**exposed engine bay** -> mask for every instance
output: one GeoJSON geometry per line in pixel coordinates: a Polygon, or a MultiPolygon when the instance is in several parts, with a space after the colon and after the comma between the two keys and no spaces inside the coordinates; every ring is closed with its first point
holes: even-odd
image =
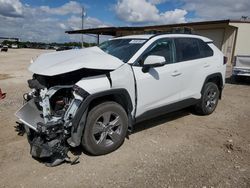
{"type": "Polygon", "coordinates": [[[83,78],[101,75],[109,73],[111,71],[103,70],[80,69],[72,72],[54,76],[46,76],[34,74],[32,79],[28,81],[29,86],[32,91],[23,95],[25,105],[15,114],[24,125],[31,148],[30,153],[35,158],[41,160],[50,166],[55,166],[69,159],[67,155],[69,147],[67,140],[71,137],[72,127],[72,121],[82,101],[90,94],[75,84],[76,83],[83,78]]]}

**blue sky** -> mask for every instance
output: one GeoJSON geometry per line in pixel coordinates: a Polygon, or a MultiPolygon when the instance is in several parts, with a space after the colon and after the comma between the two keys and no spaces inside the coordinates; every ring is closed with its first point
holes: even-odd
{"type": "MultiPolygon", "coordinates": [[[[250,0],[238,0],[236,4],[234,0],[208,0],[204,1],[198,0],[70,0],[0,0],[0,36],[18,37],[22,40],[50,42],[56,42],[79,41],[80,36],[66,35],[64,30],[69,30],[80,29],[81,23],[81,5],[86,8],[87,15],[85,18],[85,28],[89,28],[113,26],[132,26],[168,24],[190,22],[210,20],[229,19],[239,19],[243,16],[250,16],[250,0]]],[[[93,40],[86,37],[85,40],[93,40]]]]}
{"type": "MultiPolygon", "coordinates": [[[[86,0],[82,1],[75,1],[78,2],[86,8],[89,16],[94,17],[101,19],[104,18],[104,20],[111,22],[116,21],[114,17],[116,16],[111,14],[110,15],[110,10],[113,4],[115,4],[115,1],[109,0],[86,0]]],[[[35,7],[44,6],[48,6],[53,8],[62,6],[62,5],[67,3],[68,2],[70,1],[66,0],[52,0],[54,1],[48,0],[22,0],[21,2],[25,3],[23,4],[28,4],[35,7]]]]}
{"type": "MultiPolygon", "coordinates": [[[[113,13],[114,9],[114,5],[115,5],[117,1],[115,0],[79,0],[75,2],[78,2],[85,7],[88,16],[97,18],[113,25],[118,26],[128,25],[128,23],[124,23],[122,20],[118,19],[116,14],[113,13]]],[[[31,0],[21,0],[22,4],[27,4],[34,7],[44,6],[48,6],[53,8],[61,6],[66,3],[70,1],[66,0],[52,0],[54,1],[48,0],[35,0],[37,1],[31,0]]],[[[183,6],[183,2],[179,1],[180,2],[174,1],[164,1],[163,3],[159,4],[156,5],[160,12],[170,11],[176,9],[181,8],[179,7],[183,6]]],[[[186,17],[189,18],[194,18],[194,12],[190,11],[188,13],[186,17]]]]}

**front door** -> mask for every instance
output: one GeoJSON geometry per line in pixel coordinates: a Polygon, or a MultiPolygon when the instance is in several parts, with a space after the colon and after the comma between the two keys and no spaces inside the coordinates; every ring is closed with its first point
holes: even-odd
{"type": "Polygon", "coordinates": [[[172,39],[164,38],[166,39],[160,39],[153,43],[145,52],[138,61],[143,61],[150,55],[156,55],[165,57],[166,61],[164,66],[150,68],[148,72],[144,73],[141,66],[137,65],[133,66],[133,68],[136,80],[137,90],[137,106],[136,117],[140,116],[145,112],[165,106],[169,104],[177,102],[180,98],[181,86],[180,87],[181,76],[182,76],[179,70],[180,69],[179,65],[174,63],[174,45],[172,39]]]}

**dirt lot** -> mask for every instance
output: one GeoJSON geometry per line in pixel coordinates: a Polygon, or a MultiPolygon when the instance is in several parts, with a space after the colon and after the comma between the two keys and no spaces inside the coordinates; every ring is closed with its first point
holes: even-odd
{"type": "Polygon", "coordinates": [[[124,187],[204,187],[209,188],[214,187],[250,187],[250,88],[249,83],[235,85],[227,83],[222,98],[216,110],[212,115],[205,117],[194,115],[188,110],[180,111],[138,124],[135,131],[118,150],[108,155],[99,157],[92,157],[82,153],[80,157],[80,164],[74,165],[64,164],[53,168],[47,167],[31,158],[26,137],[17,136],[13,128],[16,120],[13,114],[22,104],[22,94],[28,90],[26,81],[32,75],[26,70],[31,58],[46,51],[42,50],[14,49],[6,53],[0,53],[0,88],[7,93],[6,99],[0,101],[0,187],[124,187]]]}

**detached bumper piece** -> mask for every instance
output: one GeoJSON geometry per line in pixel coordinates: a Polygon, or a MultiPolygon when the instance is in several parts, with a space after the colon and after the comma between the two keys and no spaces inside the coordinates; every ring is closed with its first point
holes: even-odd
{"type": "Polygon", "coordinates": [[[25,133],[25,127],[23,123],[17,122],[15,123],[18,125],[14,126],[15,130],[19,136],[23,136],[25,133]]]}
{"type": "Polygon", "coordinates": [[[61,126],[60,124],[51,126],[52,125],[47,125],[40,123],[38,123],[37,127],[37,131],[35,131],[27,126],[26,124],[25,126],[24,124],[30,146],[30,154],[36,159],[41,162],[45,163],[46,166],[56,166],[62,163],[66,160],[68,160],[68,156],[67,155],[68,151],[68,147],[64,140],[62,133],[63,130],[60,130],[61,126]]]}
{"type": "Polygon", "coordinates": [[[33,157],[46,164],[46,166],[56,166],[64,162],[68,156],[67,157],[68,148],[64,146],[64,145],[61,141],[57,139],[49,141],[47,141],[43,138],[41,136],[37,136],[39,137],[35,137],[30,143],[30,147],[31,146],[30,152],[32,156],[33,157]]]}

